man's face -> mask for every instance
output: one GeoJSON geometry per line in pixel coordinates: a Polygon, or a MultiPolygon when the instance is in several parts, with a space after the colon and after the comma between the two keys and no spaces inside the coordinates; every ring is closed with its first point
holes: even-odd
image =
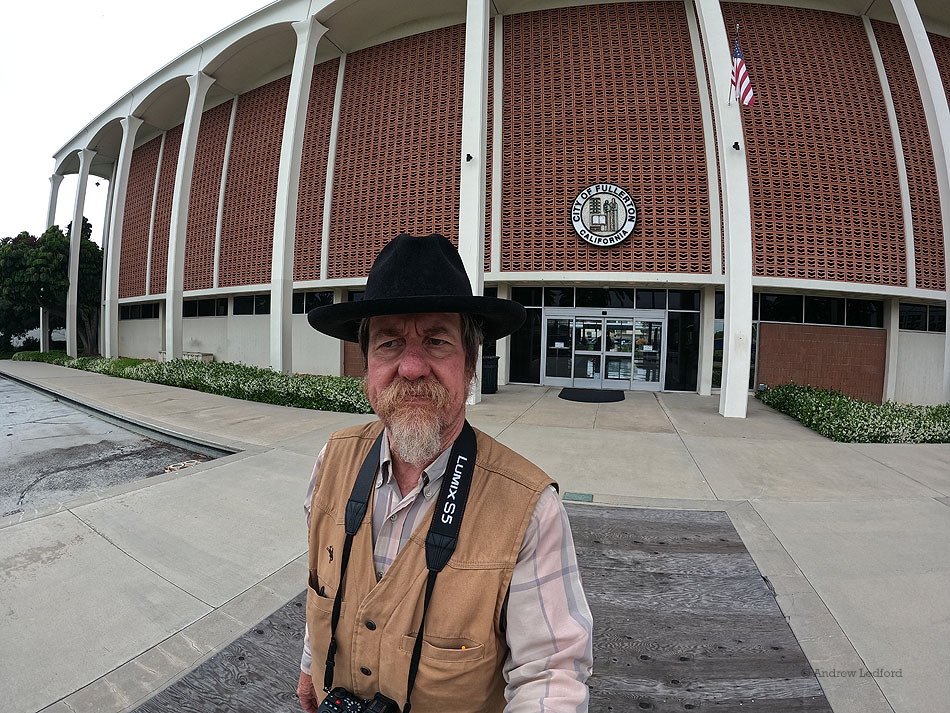
{"type": "Polygon", "coordinates": [[[427,465],[443,450],[445,437],[456,435],[464,418],[464,405],[472,375],[465,369],[465,353],[461,335],[461,320],[458,314],[433,313],[373,317],[370,323],[367,356],[367,393],[371,404],[389,431],[391,445],[405,462],[427,465]]]}

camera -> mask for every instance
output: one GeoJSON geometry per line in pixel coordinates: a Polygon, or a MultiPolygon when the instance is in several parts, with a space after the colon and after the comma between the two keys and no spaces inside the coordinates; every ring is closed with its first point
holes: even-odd
{"type": "Polygon", "coordinates": [[[318,713],[400,713],[400,708],[396,702],[380,693],[376,694],[373,699],[363,699],[342,687],[336,687],[329,692],[318,708],[318,713]]]}

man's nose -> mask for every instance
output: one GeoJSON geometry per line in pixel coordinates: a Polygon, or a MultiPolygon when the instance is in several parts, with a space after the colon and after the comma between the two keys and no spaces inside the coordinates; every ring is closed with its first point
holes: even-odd
{"type": "Polygon", "coordinates": [[[401,377],[411,381],[428,376],[431,371],[427,356],[423,348],[419,345],[407,345],[401,357],[398,372],[401,377]]]}

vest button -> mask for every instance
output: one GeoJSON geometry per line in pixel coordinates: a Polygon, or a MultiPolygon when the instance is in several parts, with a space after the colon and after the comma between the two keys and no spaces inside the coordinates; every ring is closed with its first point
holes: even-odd
{"type": "Polygon", "coordinates": [[[367,667],[363,665],[360,669],[361,673],[366,676],[370,676],[372,674],[371,670],[367,667]]]}
{"type": "Polygon", "coordinates": [[[375,623],[371,620],[366,620],[365,625],[367,629],[372,631],[376,630],[377,627],[375,623]]]}

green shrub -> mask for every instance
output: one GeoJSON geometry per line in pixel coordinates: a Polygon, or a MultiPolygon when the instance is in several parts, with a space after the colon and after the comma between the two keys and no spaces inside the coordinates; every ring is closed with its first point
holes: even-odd
{"type": "Polygon", "coordinates": [[[840,392],[789,383],[757,393],[756,397],[765,404],[792,417],[831,440],[859,443],[950,443],[950,403],[937,406],[920,406],[886,402],[880,405],[848,397],[840,392]]]}
{"type": "Polygon", "coordinates": [[[157,362],[135,359],[109,359],[98,357],[83,357],[72,359],[60,352],[21,352],[13,356],[15,360],[44,362],[108,375],[185,388],[241,399],[286,406],[351,413],[372,413],[371,408],[362,387],[362,380],[356,378],[303,375],[287,375],[264,368],[225,362],[206,363],[194,360],[182,359],[166,362],[157,362]]]}

